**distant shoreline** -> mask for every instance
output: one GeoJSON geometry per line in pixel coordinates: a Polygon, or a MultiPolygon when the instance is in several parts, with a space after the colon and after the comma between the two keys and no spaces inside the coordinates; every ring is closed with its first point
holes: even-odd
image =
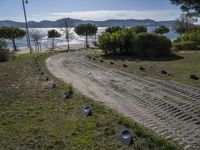
{"type": "MultiPolygon", "coordinates": [[[[113,19],[102,21],[83,20],[76,19],[73,19],[69,18],[71,19],[73,23],[73,27],[74,27],[80,24],[84,24],[89,23],[97,25],[99,27],[119,26],[121,26],[130,27],[138,25],[150,26],[154,27],[163,25],[168,26],[172,26],[173,23],[174,25],[174,20],[166,21],[157,21],[150,19],[136,20],[138,19],[126,19],[122,20],[118,19],[113,19]]],[[[60,19],[55,21],[45,20],[37,22],[35,21],[29,21],[28,23],[30,28],[56,28],[60,27],[60,22],[64,19],[60,19]]],[[[25,27],[25,23],[24,22],[20,22],[8,20],[2,20],[4,21],[0,21],[0,26],[13,26],[21,28],[23,28],[25,27]]]]}

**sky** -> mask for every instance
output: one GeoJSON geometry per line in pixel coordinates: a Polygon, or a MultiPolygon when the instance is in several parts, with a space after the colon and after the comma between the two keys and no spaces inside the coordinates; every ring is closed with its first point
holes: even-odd
{"type": "MultiPolygon", "coordinates": [[[[179,7],[171,4],[169,0],[27,0],[30,2],[26,5],[28,20],[30,21],[53,20],[62,19],[60,18],[68,17],[76,19],[91,20],[101,21],[111,19],[153,19],[157,21],[173,20],[179,17],[181,12],[179,7]]],[[[5,20],[24,21],[23,11],[22,4],[22,0],[0,0],[0,20],[5,20]]]]}

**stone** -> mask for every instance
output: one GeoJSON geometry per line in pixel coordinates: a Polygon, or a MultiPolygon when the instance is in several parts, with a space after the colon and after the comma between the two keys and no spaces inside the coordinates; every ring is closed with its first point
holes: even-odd
{"type": "Polygon", "coordinates": [[[52,83],[49,87],[49,89],[52,89],[56,88],[56,84],[54,83],[52,83]]]}
{"type": "Polygon", "coordinates": [[[195,75],[191,75],[190,78],[194,80],[199,80],[199,77],[195,75]]]}
{"type": "Polygon", "coordinates": [[[133,138],[131,133],[129,129],[126,129],[124,130],[120,133],[117,134],[117,139],[123,143],[124,145],[129,146],[133,143],[133,138]]]}
{"type": "Polygon", "coordinates": [[[49,79],[49,77],[45,76],[44,79],[44,81],[48,81],[49,79]]]}
{"type": "Polygon", "coordinates": [[[102,60],[100,60],[100,62],[105,62],[102,60]]]}
{"type": "Polygon", "coordinates": [[[110,62],[111,65],[114,65],[114,62],[110,62]]]}
{"type": "Polygon", "coordinates": [[[141,66],[140,69],[141,71],[145,71],[145,68],[141,66]]]}
{"type": "Polygon", "coordinates": [[[61,98],[64,100],[69,98],[70,94],[69,92],[65,92],[62,96],[61,98]]]}
{"type": "Polygon", "coordinates": [[[126,68],[128,67],[128,65],[124,64],[123,63],[123,67],[126,68]]]}
{"type": "Polygon", "coordinates": [[[90,59],[91,59],[91,56],[88,55],[87,57],[90,59]]]}
{"type": "Polygon", "coordinates": [[[44,76],[44,72],[43,72],[38,73],[42,76],[43,74],[44,76]]]}
{"type": "Polygon", "coordinates": [[[161,74],[167,75],[169,73],[167,71],[163,70],[161,70],[161,74]]]}
{"type": "Polygon", "coordinates": [[[82,115],[86,117],[93,115],[92,114],[92,110],[90,106],[85,106],[82,111],[82,115]]]}

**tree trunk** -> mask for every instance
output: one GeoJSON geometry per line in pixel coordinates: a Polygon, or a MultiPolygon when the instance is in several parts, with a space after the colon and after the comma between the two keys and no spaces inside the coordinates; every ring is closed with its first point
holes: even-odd
{"type": "Polygon", "coordinates": [[[39,41],[39,46],[41,52],[42,50],[41,43],[39,41]]]}
{"type": "Polygon", "coordinates": [[[37,53],[37,43],[35,41],[35,50],[37,53]]]}
{"type": "Polygon", "coordinates": [[[54,37],[52,40],[52,49],[54,49],[55,48],[54,43],[54,37]]]}
{"type": "Polygon", "coordinates": [[[15,39],[13,37],[12,41],[13,43],[13,47],[14,51],[17,51],[16,42],[15,44],[15,39]]]}
{"type": "Polygon", "coordinates": [[[88,41],[88,36],[86,36],[86,48],[89,48],[88,41]]]}
{"type": "Polygon", "coordinates": [[[37,52],[39,52],[39,44],[38,40],[36,40],[37,46],[37,52]]]}
{"type": "Polygon", "coordinates": [[[70,50],[69,37],[67,37],[68,49],[69,50],[70,50]]]}

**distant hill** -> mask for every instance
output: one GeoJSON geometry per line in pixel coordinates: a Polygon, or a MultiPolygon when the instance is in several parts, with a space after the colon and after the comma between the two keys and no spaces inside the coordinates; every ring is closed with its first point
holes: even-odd
{"type": "MultiPolygon", "coordinates": [[[[117,26],[123,26],[128,27],[137,25],[152,26],[157,26],[164,25],[170,27],[173,25],[174,21],[156,21],[149,19],[139,20],[133,19],[121,20],[117,20],[111,19],[113,20],[100,21],[80,20],[76,19],[72,19],[74,27],[75,26],[82,24],[91,23],[96,25],[99,27],[117,26]]],[[[63,20],[61,19],[59,20],[54,21],[44,20],[39,22],[31,21],[29,23],[29,27],[32,28],[53,28],[60,27],[59,24],[60,24],[59,22],[63,20]]],[[[3,21],[0,21],[0,26],[13,26],[21,28],[23,28],[25,27],[25,23],[21,22],[18,22],[7,20],[3,21]]]]}

